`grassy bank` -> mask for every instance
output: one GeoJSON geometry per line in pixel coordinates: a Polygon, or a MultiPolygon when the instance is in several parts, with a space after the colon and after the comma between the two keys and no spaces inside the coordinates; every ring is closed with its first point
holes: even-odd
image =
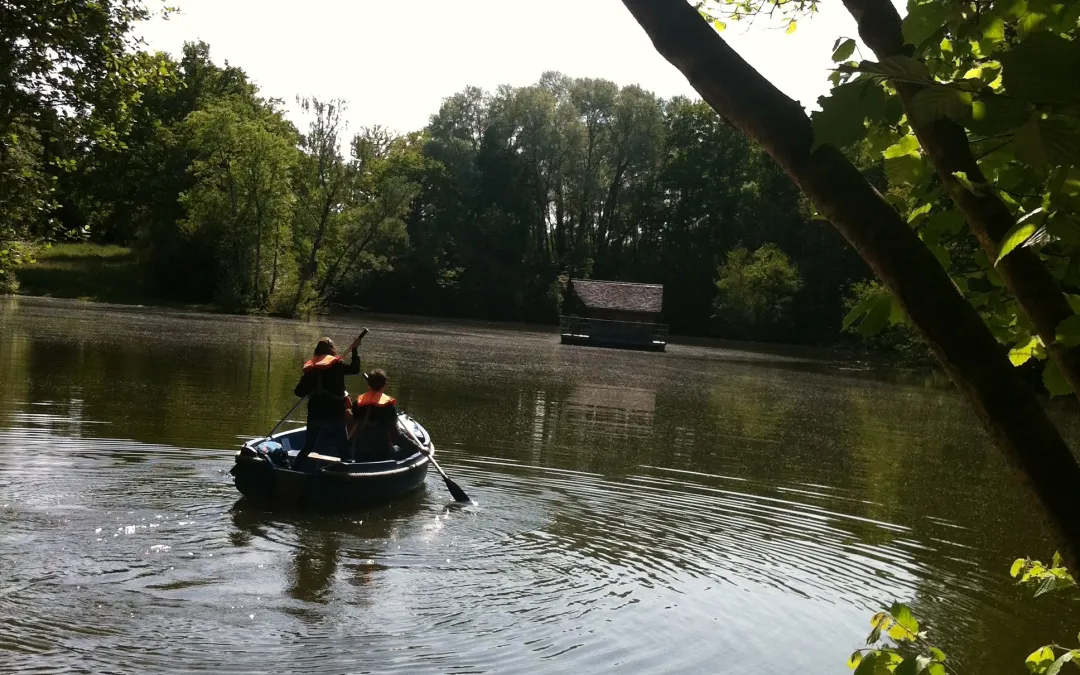
{"type": "Polygon", "coordinates": [[[133,252],[129,247],[83,243],[63,243],[40,249],[36,254],[36,262],[18,268],[19,294],[81,299],[124,304],[162,304],[146,293],[133,252]]]}

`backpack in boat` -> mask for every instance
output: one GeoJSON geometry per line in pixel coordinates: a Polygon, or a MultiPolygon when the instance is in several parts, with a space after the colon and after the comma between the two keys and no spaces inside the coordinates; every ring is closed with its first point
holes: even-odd
{"type": "Polygon", "coordinates": [[[289,454],[279,442],[268,440],[260,443],[254,447],[257,454],[265,456],[270,463],[276,466],[288,467],[289,463],[289,454]]]}

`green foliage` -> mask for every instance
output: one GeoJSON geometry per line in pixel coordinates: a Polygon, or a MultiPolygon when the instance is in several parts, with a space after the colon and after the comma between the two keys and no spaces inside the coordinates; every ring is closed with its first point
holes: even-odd
{"type": "Polygon", "coordinates": [[[7,128],[8,137],[0,150],[0,293],[12,293],[19,289],[14,270],[27,259],[27,254],[31,247],[30,240],[35,234],[51,224],[51,212],[54,207],[53,194],[54,179],[47,174],[42,163],[42,147],[38,130],[26,122],[13,122],[7,128]]]}
{"type": "Polygon", "coordinates": [[[293,204],[290,176],[297,159],[293,140],[278,116],[270,110],[255,112],[242,100],[227,99],[206,109],[193,112],[184,123],[191,145],[201,151],[190,167],[196,181],[194,186],[180,195],[180,201],[188,213],[180,225],[180,231],[214,252],[215,301],[225,308],[240,310],[248,308],[267,309],[288,281],[289,227],[293,204]]]}
{"type": "Polygon", "coordinates": [[[928,642],[926,633],[922,631],[910,608],[901,603],[894,603],[887,612],[879,612],[870,619],[871,631],[866,640],[867,648],[857,650],[848,658],[848,665],[857,675],[888,673],[907,675],[926,673],[937,675],[944,672],[946,659],[945,654],[928,642]]]}
{"type": "MultiPolygon", "coordinates": [[[[1046,360],[1046,350],[1013,298],[1006,294],[993,265],[1022,246],[1036,252],[1066,292],[1080,288],[1080,223],[1077,182],[1080,151],[1080,89],[1075,86],[1075,74],[1080,68],[1080,2],[955,3],[950,0],[909,0],[902,28],[903,38],[914,48],[911,54],[877,61],[846,61],[855,51],[841,38],[832,46],[837,66],[830,95],[818,99],[822,110],[813,114],[816,144],[828,143],[851,152],[864,137],[879,155],[888,183],[886,197],[901,211],[982,316],[998,339],[1011,347],[1010,357],[1015,365],[1046,360]],[[964,231],[942,221],[943,214],[955,214],[946,196],[958,197],[959,191],[998,196],[1012,212],[1015,225],[1000,241],[990,261],[964,231]],[[941,179],[915,136],[911,123],[929,124],[945,119],[965,127],[983,177],[953,171],[941,179]],[[898,85],[921,85],[904,114],[899,114],[898,85]]],[[[867,337],[887,326],[885,300],[865,298],[844,323],[867,337]]],[[[1046,362],[1043,384],[1053,396],[1070,392],[1056,366],[1046,362]]],[[[1072,339],[1073,326],[1065,326],[1064,339],[1072,339]]]]}
{"type": "Polygon", "coordinates": [[[1050,565],[1028,558],[1022,558],[1015,560],[1010,570],[1010,576],[1018,579],[1018,583],[1035,587],[1035,596],[1037,597],[1046,593],[1075,587],[1076,583],[1067,568],[1063,567],[1062,557],[1056,552],[1050,565]]]}
{"type": "Polygon", "coordinates": [[[867,131],[865,120],[879,118],[884,115],[886,98],[882,90],[868,79],[861,79],[841,85],[833,89],[831,96],[818,98],[822,109],[813,113],[811,117],[814,125],[814,147],[829,144],[843,148],[864,138],[867,131]]]}
{"type": "Polygon", "coordinates": [[[412,177],[421,187],[406,219],[410,246],[388,274],[357,290],[358,303],[381,309],[448,313],[491,318],[554,321],[559,310],[552,286],[560,275],[665,284],[665,314],[674,331],[696,333],[721,331],[726,335],[771,335],[770,339],[810,342],[835,339],[842,289],[867,272],[835,233],[808,225],[804,206],[786,178],[766,156],[720,120],[706,104],[679,98],[664,102],[637,87],[620,88],[613,83],[546,73],[536,85],[488,93],[471,87],[447,99],[425,132],[424,163],[412,177]],[[751,251],[769,242],[802,255],[797,261],[804,284],[784,323],[737,330],[713,320],[717,260],[742,243],[751,251]]]}
{"type": "Polygon", "coordinates": [[[927,365],[933,362],[933,357],[892,297],[878,281],[861,281],[851,285],[845,304],[847,311],[841,326],[842,331],[859,335],[867,344],[883,354],[892,355],[898,363],[914,365],[927,365]]]}
{"type": "MultiPolygon", "coordinates": [[[[866,641],[867,648],[856,650],[848,659],[848,667],[856,673],[880,673],[945,675],[946,672],[957,673],[956,669],[949,665],[945,653],[931,642],[908,606],[895,602],[888,611],[875,614],[870,621],[872,629],[866,641]]],[[[1021,584],[1035,587],[1034,597],[1053,592],[1075,588],[1076,584],[1071,575],[1063,565],[1060,555],[1055,553],[1049,566],[1029,558],[1018,558],[1011,567],[1010,574],[1021,584]]],[[[1080,649],[1072,649],[1052,644],[1043,646],[1031,653],[1024,661],[1028,671],[1036,675],[1057,675],[1066,663],[1072,662],[1080,667],[1080,649]]]]}
{"type": "MultiPolygon", "coordinates": [[[[0,233],[2,270],[24,257],[12,242],[68,238],[132,247],[123,269],[143,296],[185,304],[214,304],[224,309],[297,315],[335,303],[385,310],[536,321],[557,320],[565,277],[581,277],[663,283],[668,290],[664,311],[673,331],[813,343],[835,340],[845,288],[867,276],[864,265],[835,232],[810,224],[807,204],[769,157],[720,120],[706,104],[679,98],[663,100],[639,87],[546,72],[535,85],[486,92],[472,86],[446,100],[425,130],[400,136],[378,129],[345,130],[341,101],[301,100],[302,130],[298,132],[237,66],[215,64],[205,43],[187,43],[177,57],[140,51],[130,35],[130,21],[144,15],[135,2],[106,2],[89,9],[114,14],[108,69],[70,84],[65,105],[27,104],[7,153],[0,156],[0,233]],[[758,252],[769,242],[797,257],[787,261],[798,282],[732,287],[715,322],[717,264],[739,245],[758,252]]],[[[26,275],[28,291],[66,293],[92,261],[81,259],[71,270],[52,260],[26,275]]],[[[103,28],[74,26],[47,39],[71,39],[77,52],[103,28]]],[[[779,30],[791,30],[796,14],[814,3],[778,2],[779,30]]],[[[862,125],[883,109],[880,90],[861,84],[857,99],[871,108],[862,125]]],[[[855,42],[837,43],[837,59],[854,55],[855,42]]],[[[43,13],[84,4],[74,0],[41,7],[43,13]]],[[[22,18],[0,30],[37,30],[22,18]]],[[[102,277],[120,280],[119,268],[102,277]]]]}
{"type": "MultiPolygon", "coordinates": [[[[0,4],[0,117],[0,251],[0,271],[6,291],[14,288],[12,269],[25,256],[15,253],[33,241],[65,234],[64,224],[53,216],[58,206],[56,178],[74,169],[79,149],[90,146],[107,147],[118,145],[117,123],[137,100],[128,84],[144,76],[130,50],[137,44],[132,32],[134,24],[152,14],[141,0],[26,0],[0,4]]],[[[82,230],[82,223],[66,228],[82,230]]]]}
{"type": "Polygon", "coordinates": [[[774,338],[785,330],[791,319],[791,307],[803,285],[798,269],[776,244],[768,243],[751,252],[742,246],[728,252],[726,262],[718,268],[716,285],[718,292],[714,305],[715,313],[713,318],[733,337],[756,339],[774,338]]]}

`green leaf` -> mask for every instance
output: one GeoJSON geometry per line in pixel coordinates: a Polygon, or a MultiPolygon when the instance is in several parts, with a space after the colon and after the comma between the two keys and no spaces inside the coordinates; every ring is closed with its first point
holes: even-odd
{"type": "Polygon", "coordinates": [[[1015,19],[1019,19],[1028,13],[1028,9],[1027,0],[1003,0],[995,4],[995,8],[1003,15],[1015,19]]]}
{"type": "Polygon", "coordinates": [[[951,257],[947,249],[942,246],[937,244],[931,245],[928,242],[928,246],[931,252],[945,270],[949,270],[951,266],[951,257]]]}
{"type": "Polygon", "coordinates": [[[922,670],[919,665],[915,656],[909,656],[902,661],[898,667],[893,671],[895,675],[917,675],[922,670]]]}
{"type": "MultiPolygon", "coordinates": [[[[892,297],[887,293],[876,293],[863,301],[845,317],[844,322],[845,328],[851,326],[856,319],[863,317],[855,330],[864,338],[874,336],[887,326],[892,312],[892,297]]],[[[879,631],[883,624],[878,624],[879,631]]]]}
{"type": "Polygon", "coordinates": [[[904,604],[900,603],[894,603],[889,610],[891,615],[895,620],[899,624],[913,636],[917,634],[919,630],[919,624],[908,607],[904,604]]]}
{"type": "Polygon", "coordinates": [[[927,67],[923,62],[911,57],[903,55],[886,57],[879,62],[864,61],[854,68],[855,71],[886,79],[931,84],[933,80],[927,67]]]}
{"type": "Polygon", "coordinates": [[[927,173],[927,166],[920,154],[910,154],[893,158],[889,158],[884,161],[886,176],[891,184],[899,186],[920,184],[927,173]]]}
{"type": "Polygon", "coordinates": [[[883,154],[886,174],[890,182],[895,185],[917,185],[925,175],[927,171],[925,161],[919,151],[919,142],[913,134],[908,134],[895,144],[886,149],[883,154]]]}
{"type": "Polygon", "coordinates": [[[1028,656],[1025,662],[1029,670],[1033,673],[1045,673],[1054,660],[1054,652],[1050,646],[1044,646],[1028,656]]]}
{"type": "Polygon", "coordinates": [[[936,647],[930,647],[929,650],[934,659],[940,662],[946,662],[947,658],[943,651],[936,647]]]}
{"type": "MultiPolygon", "coordinates": [[[[1047,360],[1042,377],[1043,384],[1052,397],[1070,394],[1071,389],[1067,381],[1054,360],[1047,360]]],[[[1037,591],[1036,595],[1040,595],[1050,589],[1037,591]]]]}
{"type": "Polygon", "coordinates": [[[723,32],[727,27],[726,23],[718,19],[713,19],[712,24],[718,32],[723,32]]]}
{"type": "Polygon", "coordinates": [[[1056,659],[1046,672],[1046,675],[1057,675],[1065,663],[1072,661],[1074,657],[1074,652],[1069,651],[1056,659]]]}
{"type": "Polygon", "coordinates": [[[1033,357],[1035,357],[1042,345],[1037,337],[1032,337],[1027,341],[1022,341],[1017,343],[1008,353],[1009,359],[1013,366],[1018,367],[1029,361],[1033,357]]]}
{"type": "Polygon", "coordinates": [[[1058,568],[1062,567],[1063,563],[1063,559],[1059,552],[1056,550],[1052,557],[1051,568],[1058,568]]]}
{"type": "Polygon", "coordinates": [[[1044,170],[1049,166],[1049,161],[1046,148],[1039,127],[1039,116],[1033,116],[1030,120],[1015,131],[1012,140],[1012,145],[1017,158],[1037,169],[1044,170]]]}
{"type": "Polygon", "coordinates": [[[931,675],[947,675],[947,672],[944,666],[939,662],[931,662],[927,668],[927,672],[931,675]]]}
{"type": "Polygon", "coordinates": [[[854,672],[854,675],[873,675],[876,671],[877,652],[871,652],[863,658],[854,672]]]}
{"type": "Polygon", "coordinates": [[[902,24],[904,38],[907,43],[918,46],[937,33],[944,25],[951,12],[950,8],[945,3],[932,1],[919,4],[909,5],[909,11],[902,24]]]}
{"type": "Polygon", "coordinates": [[[940,118],[949,118],[961,124],[967,124],[972,117],[973,101],[971,93],[959,90],[954,87],[942,85],[931,85],[917,92],[911,102],[911,110],[914,120],[919,124],[929,123],[940,118]]]}
{"type": "Polygon", "coordinates": [[[956,209],[952,209],[945,211],[940,211],[932,215],[928,221],[923,227],[924,231],[928,231],[939,237],[944,235],[955,236],[961,232],[965,224],[963,216],[956,209]]]}
{"type": "Polygon", "coordinates": [[[814,130],[814,149],[824,144],[831,144],[838,148],[844,148],[866,137],[867,130],[864,122],[866,118],[877,119],[883,115],[885,104],[885,94],[880,87],[867,80],[860,80],[841,85],[833,89],[830,96],[817,99],[822,110],[813,112],[811,116],[814,130]]]}
{"type": "MultiPolygon", "coordinates": [[[[870,633],[866,641],[866,644],[872,644],[876,642],[880,639],[881,631],[881,627],[875,627],[870,633]]],[[[864,664],[869,657],[866,659],[864,659],[864,664]]],[[[860,668],[862,667],[860,664],[860,668]]]]}
{"type": "Polygon", "coordinates": [[[1022,39],[1027,37],[1031,34],[1042,29],[1045,25],[1047,18],[1046,14],[1038,12],[1026,12],[1019,20],[1017,28],[1018,35],[1022,39]]]}
{"type": "Polygon", "coordinates": [[[835,62],[842,62],[847,60],[854,52],[856,45],[855,40],[850,38],[840,42],[838,46],[835,46],[832,56],[832,60],[835,62]]]}
{"type": "Polygon", "coordinates": [[[909,215],[907,221],[909,224],[913,224],[923,219],[923,217],[931,211],[934,205],[930,203],[926,203],[913,210],[909,215]]]}
{"type": "Polygon", "coordinates": [[[1008,95],[1035,103],[1060,104],[1080,101],[1080,88],[1076,84],[1076,75],[1080,70],[1080,43],[1066,39],[1054,33],[1038,32],[1029,36],[1008,52],[1001,56],[1003,83],[1008,95]]]}
{"type": "Polygon", "coordinates": [[[795,32],[797,25],[797,21],[791,20],[788,25],[785,32],[787,34],[791,34],[795,32]]]}
{"type": "Polygon", "coordinates": [[[849,657],[847,664],[850,669],[856,669],[859,665],[863,658],[862,652],[858,651],[854,651],[849,657]]]}
{"type": "Polygon", "coordinates": [[[884,125],[874,125],[869,128],[867,136],[867,140],[869,144],[870,152],[877,154],[881,154],[890,146],[896,143],[900,137],[893,131],[891,127],[884,125]]]}
{"type": "Polygon", "coordinates": [[[999,17],[991,15],[987,15],[981,23],[983,39],[989,42],[994,43],[1001,42],[1004,38],[1004,21],[999,17]]]}
{"type": "Polygon", "coordinates": [[[1080,295],[1070,294],[1066,294],[1066,298],[1069,305],[1073,312],[1080,314],[1080,295]]]}
{"type": "Polygon", "coordinates": [[[1029,107],[1023,102],[1001,95],[984,94],[972,102],[972,115],[969,124],[969,128],[976,133],[990,136],[994,136],[1015,129],[1025,123],[1031,115],[1029,107]]]}
{"type": "MultiPolygon", "coordinates": [[[[869,311],[877,300],[878,294],[874,294],[864,298],[855,305],[843,319],[841,330],[848,330],[858,319],[869,311]]],[[[883,615],[880,613],[871,618],[871,626],[878,627],[875,619],[883,615]]]]}
{"type": "Polygon", "coordinates": [[[1023,558],[1019,558],[1015,560],[1010,569],[1010,575],[1015,578],[1023,570],[1026,564],[1026,560],[1023,558]]]}
{"type": "Polygon", "coordinates": [[[976,187],[967,176],[966,172],[960,171],[956,171],[951,174],[966,190],[973,193],[977,193],[976,187]]]}
{"type": "Polygon", "coordinates": [[[1043,212],[1040,207],[1023,216],[1005,235],[999,247],[999,253],[995,262],[995,266],[1007,255],[1016,248],[1024,243],[1034,235],[1039,228],[1042,220],[1035,218],[1043,212]]]}
{"type": "Polygon", "coordinates": [[[1068,347],[1072,347],[1080,345],[1080,315],[1075,314],[1060,322],[1056,328],[1055,341],[1059,342],[1068,347]]]}

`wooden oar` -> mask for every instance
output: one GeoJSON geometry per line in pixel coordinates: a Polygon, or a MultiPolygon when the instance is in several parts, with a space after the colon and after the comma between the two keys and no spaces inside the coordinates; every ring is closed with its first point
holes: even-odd
{"type": "Polygon", "coordinates": [[[433,456],[435,449],[434,443],[430,442],[431,448],[431,452],[424,452],[423,445],[411,430],[405,425],[398,424],[398,429],[404,429],[405,432],[417,446],[423,452],[442,477],[449,491],[457,502],[472,503],[471,499],[463,489],[452,480],[448,476],[438,463],[433,456]]]}
{"type": "Polygon", "coordinates": [[[305,395],[298,400],[290,410],[273,428],[268,435],[259,440],[271,439],[273,435],[277,430],[293,413],[300,404],[303,401],[308,397],[305,395]]]}
{"type": "MultiPolygon", "coordinates": [[[[472,502],[471,498],[467,495],[463,489],[452,480],[449,477],[434,458],[434,444],[431,444],[432,453],[425,453],[432,464],[442,477],[449,491],[457,502],[468,503],[472,502]]],[[[415,439],[410,430],[407,430],[410,436],[415,439]]]]}

